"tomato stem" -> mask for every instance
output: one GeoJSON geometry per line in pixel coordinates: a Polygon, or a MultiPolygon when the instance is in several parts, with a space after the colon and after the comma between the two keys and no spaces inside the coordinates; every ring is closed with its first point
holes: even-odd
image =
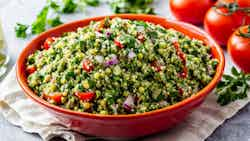
{"type": "Polygon", "coordinates": [[[248,25],[246,33],[243,33],[245,32],[240,29],[238,30],[238,34],[236,35],[246,38],[250,38],[250,25],[248,25]]]}
{"type": "Polygon", "coordinates": [[[237,1],[238,0],[234,0],[234,2],[227,3],[222,1],[219,1],[218,4],[217,4],[213,7],[217,13],[225,16],[229,16],[238,11],[246,13],[249,13],[250,12],[250,8],[248,7],[240,7],[237,1]],[[227,12],[226,13],[222,12],[219,10],[217,10],[221,8],[223,8],[227,9],[227,12]]]}

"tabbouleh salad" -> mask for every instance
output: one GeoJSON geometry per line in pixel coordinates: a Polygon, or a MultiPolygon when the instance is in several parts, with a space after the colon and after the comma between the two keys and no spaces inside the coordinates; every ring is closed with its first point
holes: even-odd
{"type": "Polygon", "coordinates": [[[148,22],[116,18],[111,19],[107,18],[101,21],[92,21],[89,26],[77,28],[77,31],[64,33],[61,37],[48,37],[41,48],[27,58],[27,63],[28,85],[36,94],[50,103],[70,110],[99,114],[124,114],[141,113],[158,109],[174,104],[187,98],[195,94],[209,83],[212,79],[215,73],[218,61],[212,58],[210,47],[206,45],[201,41],[196,39],[192,39],[182,33],[170,28],[168,29],[148,22]]]}

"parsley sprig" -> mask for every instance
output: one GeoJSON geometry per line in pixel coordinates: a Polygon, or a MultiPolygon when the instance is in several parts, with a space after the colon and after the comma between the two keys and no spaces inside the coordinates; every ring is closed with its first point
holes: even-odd
{"type": "Polygon", "coordinates": [[[77,11],[77,9],[83,9],[82,6],[82,5],[87,6],[85,5],[96,6],[99,4],[99,0],[64,0],[60,1],[62,2],[61,5],[58,1],[52,0],[47,0],[46,4],[39,13],[36,18],[34,22],[33,21],[31,25],[22,24],[20,23],[16,23],[15,29],[16,35],[16,37],[21,38],[26,38],[29,30],[28,30],[30,26],[31,30],[31,34],[37,34],[41,33],[45,31],[47,27],[54,27],[64,23],[61,21],[60,14],[66,14],[73,13],[77,11]],[[56,16],[53,18],[48,18],[49,12],[53,12],[56,16]]]}
{"type": "Polygon", "coordinates": [[[221,80],[217,86],[216,91],[216,93],[218,96],[217,102],[221,105],[226,105],[230,103],[239,99],[243,99],[247,97],[247,92],[249,91],[250,85],[249,83],[250,79],[250,74],[244,74],[244,72],[240,71],[240,72],[234,67],[232,67],[231,71],[231,75],[226,75],[228,74],[223,75],[223,79],[221,80]]]}
{"type": "Polygon", "coordinates": [[[150,14],[154,14],[154,9],[149,5],[154,1],[152,0],[112,0],[110,4],[112,9],[114,13],[139,13],[150,14]]]}

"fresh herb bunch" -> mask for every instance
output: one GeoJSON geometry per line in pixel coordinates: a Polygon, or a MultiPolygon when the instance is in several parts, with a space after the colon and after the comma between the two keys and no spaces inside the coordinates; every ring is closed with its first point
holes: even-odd
{"type": "Polygon", "coordinates": [[[218,96],[217,102],[221,105],[226,105],[234,101],[239,99],[243,99],[247,97],[247,92],[249,91],[250,85],[249,83],[250,79],[250,74],[244,74],[244,72],[240,72],[234,67],[232,67],[231,72],[232,75],[223,75],[223,79],[221,80],[217,86],[216,91],[216,93],[218,96]]]}
{"type": "Polygon", "coordinates": [[[112,9],[114,13],[139,13],[150,14],[154,14],[154,9],[149,5],[154,1],[152,0],[112,0],[110,4],[112,9]]]}
{"type": "Polygon", "coordinates": [[[99,5],[99,0],[62,0],[62,2],[60,5],[57,1],[53,0],[47,0],[47,3],[39,13],[37,16],[36,20],[31,24],[31,26],[19,23],[16,23],[15,29],[16,35],[16,37],[21,38],[26,38],[27,36],[27,32],[29,27],[31,27],[31,33],[34,34],[38,34],[45,31],[48,24],[50,27],[54,27],[64,23],[60,20],[60,14],[65,13],[63,14],[73,13],[79,8],[87,5],[91,6],[95,6],[99,5]],[[57,16],[53,18],[48,19],[48,14],[52,9],[52,12],[56,13],[57,16]]]}

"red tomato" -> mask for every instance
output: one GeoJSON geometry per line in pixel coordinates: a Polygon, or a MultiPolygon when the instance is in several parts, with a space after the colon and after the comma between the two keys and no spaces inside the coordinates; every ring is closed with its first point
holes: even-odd
{"type": "Polygon", "coordinates": [[[53,37],[48,37],[45,41],[43,47],[43,48],[47,50],[51,47],[49,46],[54,42],[55,38],[53,37]]]}
{"type": "Polygon", "coordinates": [[[230,55],[232,59],[238,67],[242,69],[244,72],[249,73],[250,73],[250,25],[246,26],[243,26],[241,27],[233,33],[229,39],[228,44],[228,52],[230,55]],[[245,34],[243,36],[240,36],[240,32],[241,33],[245,34]],[[245,35],[245,38],[244,36],[245,35]]]}
{"type": "Polygon", "coordinates": [[[45,94],[44,93],[45,98],[51,100],[53,100],[55,103],[60,104],[61,104],[62,93],[59,93],[55,92],[57,93],[45,94]]]}
{"type": "Polygon", "coordinates": [[[81,100],[86,101],[90,101],[95,97],[95,93],[93,92],[76,92],[75,95],[81,100]]]}
{"type": "Polygon", "coordinates": [[[116,46],[122,49],[123,47],[124,49],[124,46],[119,40],[115,39],[114,42],[116,46]]]}
{"type": "Polygon", "coordinates": [[[172,13],[177,19],[182,21],[187,22],[194,24],[202,24],[203,20],[207,10],[217,1],[215,0],[170,0],[170,9],[172,13]]]}
{"type": "Polygon", "coordinates": [[[26,71],[29,73],[27,74],[31,74],[35,72],[36,71],[36,67],[32,65],[33,66],[28,66],[26,69],[26,71]]]}
{"type": "Polygon", "coordinates": [[[83,63],[83,69],[87,72],[91,72],[94,68],[94,67],[93,63],[89,60],[84,60],[83,63]]]}
{"type": "MultiPolygon", "coordinates": [[[[246,23],[246,14],[243,14],[241,11],[237,10],[238,11],[231,13],[233,14],[229,14],[229,10],[226,8],[220,7],[222,8],[216,8],[212,7],[214,8],[210,8],[206,14],[204,21],[204,27],[207,32],[221,45],[226,45],[227,41],[230,36],[239,26],[247,24],[246,23]]],[[[242,6],[240,5],[247,5],[243,2],[248,0],[238,0],[238,4],[241,8],[242,6]]],[[[228,4],[234,2],[234,0],[224,0],[224,2],[228,4]]],[[[216,5],[218,4],[217,2],[216,5]]]]}

